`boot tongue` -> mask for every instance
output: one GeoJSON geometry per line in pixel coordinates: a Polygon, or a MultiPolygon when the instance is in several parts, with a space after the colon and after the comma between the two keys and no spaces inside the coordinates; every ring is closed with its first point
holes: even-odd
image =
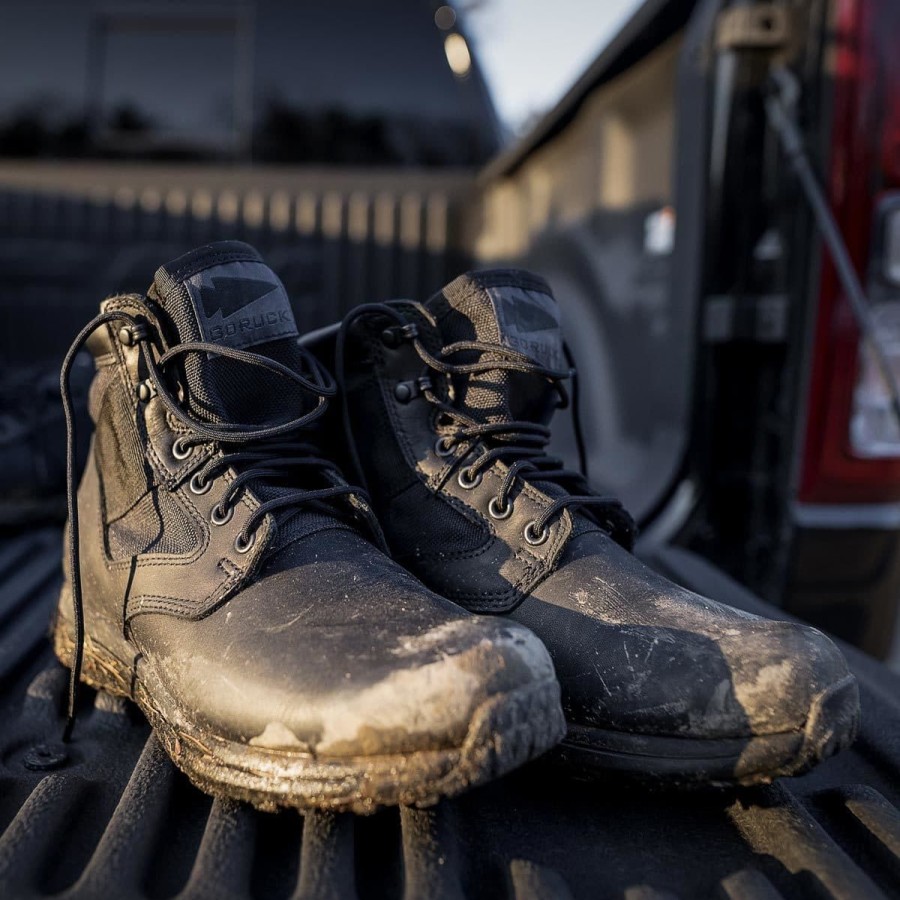
{"type": "MultiPolygon", "coordinates": [[[[180,343],[202,341],[248,351],[272,358],[299,372],[304,369],[303,354],[297,344],[298,331],[286,291],[278,278],[251,246],[237,241],[215,243],[196,249],[158,268],[149,294],[161,304],[180,343]]],[[[187,395],[185,401],[194,415],[215,424],[239,422],[255,425],[273,424],[296,416],[316,401],[270,371],[206,353],[190,353],[182,357],[187,395]],[[285,417],[286,403],[291,415],[285,417]]]]}
{"type": "MultiPolygon", "coordinates": [[[[558,305],[547,283],[533,274],[521,270],[501,269],[467,273],[454,280],[425,304],[436,318],[445,345],[461,341],[481,341],[522,353],[539,366],[557,371],[567,370],[563,348],[558,305]]],[[[490,423],[511,419],[548,423],[556,406],[558,395],[546,378],[538,374],[513,372],[498,369],[454,379],[457,402],[476,418],[490,423]]],[[[460,352],[451,362],[470,362],[480,358],[478,353],[460,352]]]]}

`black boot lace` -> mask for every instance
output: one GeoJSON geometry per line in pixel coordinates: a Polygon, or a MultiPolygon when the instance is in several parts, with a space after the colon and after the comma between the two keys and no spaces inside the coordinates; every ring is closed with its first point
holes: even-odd
{"type": "Polygon", "coordinates": [[[375,542],[384,549],[385,541],[364,490],[345,483],[338,466],[321,456],[312,442],[285,440],[285,436],[308,427],[325,413],[329,401],[338,391],[332,377],[310,353],[303,354],[310,370],[309,377],[275,360],[255,353],[206,342],[184,342],[156,355],[160,347],[147,320],[123,311],[101,312],[78,333],[62,364],[60,383],[67,430],[68,561],[72,587],[75,639],[75,650],[70,676],[67,717],[62,741],[69,742],[74,726],[84,651],[84,615],[79,546],[79,521],[75,464],[76,425],[69,379],[76,355],[98,327],[115,322],[124,323],[139,348],[152,390],[160,399],[169,413],[189,430],[176,440],[172,453],[184,459],[196,445],[211,444],[223,453],[213,457],[192,475],[192,487],[201,492],[217,472],[239,464],[240,471],[211,515],[215,524],[222,525],[231,518],[238,496],[246,485],[264,480],[287,480],[298,467],[314,471],[326,484],[323,488],[291,490],[259,504],[235,539],[235,549],[247,553],[255,541],[256,528],[266,515],[282,508],[326,504],[339,498],[349,501],[351,508],[330,507],[332,511],[349,516],[367,525],[375,542]],[[197,419],[185,410],[166,382],[166,369],[172,361],[189,353],[216,355],[248,366],[259,367],[286,378],[317,399],[315,408],[289,421],[266,427],[230,422],[214,424],[197,419]]]}
{"type": "MultiPolygon", "coordinates": [[[[337,344],[337,378],[343,378],[344,341],[352,322],[363,315],[380,314],[389,316],[398,324],[384,333],[392,342],[409,341],[424,364],[424,375],[415,382],[422,395],[439,410],[436,454],[449,457],[459,445],[466,449],[448,475],[458,470],[459,483],[472,487],[479,483],[483,473],[496,459],[508,464],[507,473],[489,507],[494,518],[506,518],[512,513],[512,494],[518,481],[558,483],[567,493],[558,497],[526,528],[525,539],[534,546],[547,540],[549,523],[565,509],[580,509],[624,548],[632,549],[637,530],[634,520],[618,499],[593,493],[583,473],[565,468],[561,459],[547,455],[546,448],[551,436],[550,428],[537,422],[509,419],[497,422],[481,422],[454,405],[453,379],[499,370],[513,371],[545,378],[558,393],[560,409],[569,405],[569,394],[563,382],[571,379],[576,438],[581,467],[585,469],[585,454],[577,402],[577,382],[574,366],[565,372],[543,367],[525,355],[499,344],[479,341],[460,341],[443,346],[437,355],[430,353],[421,340],[418,327],[399,311],[403,306],[411,307],[437,330],[432,315],[422,304],[402,300],[386,304],[368,304],[353,311],[344,322],[337,344]],[[428,373],[433,372],[444,379],[444,391],[437,392],[428,373]],[[460,353],[478,357],[473,361],[454,363],[449,360],[460,353]]],[[[350,422],[344,399],[345,423],[350,422]]],[[[363,471],[355,457],[360,478],[363,471]]],[[[566,347],[566,357],[571,362],[571,355],[566,347]]]]}

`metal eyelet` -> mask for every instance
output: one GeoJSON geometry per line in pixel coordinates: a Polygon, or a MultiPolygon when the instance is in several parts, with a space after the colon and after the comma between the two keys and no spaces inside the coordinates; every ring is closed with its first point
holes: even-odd
{"type": "Polygon", "coordinates": [[[498,501],[499,498],[493,497],[488,506],[488,511],[492,518],[499,520],[503,520],[509,518],[513,511],[513,503],[508,500],[505,506],[501,507],[498,501]]]}
{"type": "Polygon", "coordinates": [[[246,542],[243,541],[240,533],[236,536],[234,543],[234,549],[239,553],[243,554],[249,552],[255,543],[256,539],[256,532],[253,531],[246,542]]]}
{"type": "Polygon", "coordinates": [[[445,437],[439,437],[435,443],[434,448],[435,453],[440,457],[447,457],[453,455],[453,448],[445,445],[445,437]]]}
{"type": "Polygon", "coordinates": [[[461,468],[458,474],[457,480],[460,487],[467,490],[477,487],[482,482],[482,473],[480,472],[473,475],[468,468],[461,468]]]}
{"type": "Polygon", "coordinates": [[[535,533],[536,521],[530,521],[525,527],[524,532],[524,536],[527,543],[533,546],[537,546],[543,544],[549,536],[549,530],[545,525],[540,533],[535,533]]]}
{"type": "Polygon", "coordinates": [[[190,480],[189,485],[191,492],[197,495],[201,495],[206,493],[211,489],[212,485],[211,481],[204,482],[199,476],[199,473],[195,473],[190,480]]]}
{"type": "Polygon", "coordinates": [[[183,460],[190,456],[193,451],[193,447],[186,444],[186,437],[180,437],[172,444],[172,455],[177,460],[183,460]]]}
{"type": "Polygon", "coordinates": [[[219,526],[223,525],[230,521],[233,516],[234,509],[231,505],[224,507],[224,512],[220,512],[220,505],[213,506],[210,516],[210,520],[214,525],[219,526]]]}

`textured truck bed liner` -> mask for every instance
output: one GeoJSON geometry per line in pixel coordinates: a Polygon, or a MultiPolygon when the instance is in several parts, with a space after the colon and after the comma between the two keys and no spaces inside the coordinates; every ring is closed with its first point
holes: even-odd
{"type": "Polygon", "coordinates": [[[67,677],[50,652],[46,631],[59,579],[60,535],[55,528],[5,536],[0,543],[0,897],[159,898],[465,897],[562,898],[853,898],[900,897],[900,679],[878,664],[849,651],[862,693],[863,721],[856,747],[807,776],[761,789],[723,793],[648,792],[614,782],[576,783],[540,761],[498,782],[430,810],[396,809],[367,817],[259,813],[235,803],[213,801],[191,787],[169,761],[132,704],[88,691],[69,760],[56,770],[34,771],[34,747],[59,738],[67,677]]]}

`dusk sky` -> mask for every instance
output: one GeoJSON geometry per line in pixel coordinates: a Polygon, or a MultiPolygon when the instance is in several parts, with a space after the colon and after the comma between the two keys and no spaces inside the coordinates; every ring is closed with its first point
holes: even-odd
{"type": "Polygon", "coordinates": [[[469,4],[463,0],[457,5],[464,10],[467,5],[471,7],[465,21],[502,119],[515,131],[533,116],[550,108],[577,79],[640,4],[641,0],[481,0],[469,4]]]}

